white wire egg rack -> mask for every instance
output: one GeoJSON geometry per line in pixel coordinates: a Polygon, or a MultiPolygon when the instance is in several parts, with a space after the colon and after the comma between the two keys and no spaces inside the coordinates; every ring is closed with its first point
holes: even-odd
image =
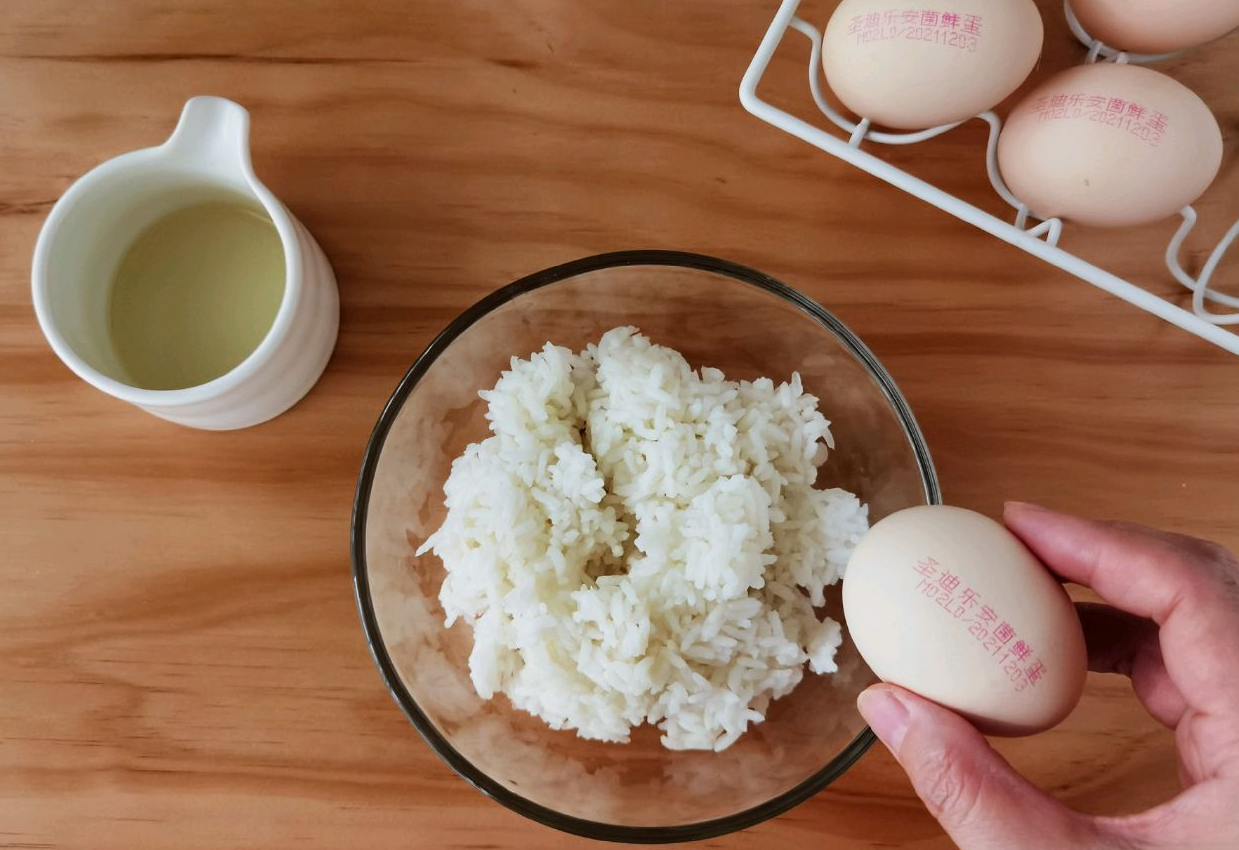
{"type": "MultiPolygon", "coordinates": [[[[1239,336],[1224,326],[1239,325],[1239,312],[1217,313],[1210,309],[1210,303],[1239,310],[1239,298],[1214,290],[1208,285],[1231,245],[1239,236],[1239,220],[1225,233],[1195,277],[1184,269],[1180,261],[1181,248],[1198,221],[1197,211],[1190,205],[1179,211],[1183,221],[1169,243],[1164,258],[1171,275],[1192,293],[1190,310],[1132,283],[1059,247],[1064,225],[1059,218],[1038,221],[1004,184],[997,166],[997,141],[1003,122],[992,110],[975,116],[990,125],[985,159],[992,189],[1013,209],[1013,221],[1006,221],[862,149],[862,144],[905,145],[921,143],[957,128],[962,121],[917,132],[895,133],[872,130],[869,119],[853,122],[834,109],[823,94],[822,31],[796,15],[802,0],[783,0],[740,84],[740,99],[745,109],[756,117],[931,204],[1198,337],[1239,356],[1239,336]],[[820,111],[841,134],[813,125],[761,99],[756,92],[769,63],[790,29],[803,34],[811,43],[808,76],[813,99],[820,111]]],[[[1065,13],[1072,32],[1088,50],[1086,61],[1150,63],[1174,56],[1129,54],[1110,48],[1087,33],[1065,0],[1065,13]]]]}

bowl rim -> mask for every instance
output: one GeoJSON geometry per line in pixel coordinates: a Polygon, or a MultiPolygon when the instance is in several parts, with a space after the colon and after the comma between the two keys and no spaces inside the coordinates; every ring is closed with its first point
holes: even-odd
{"type": "Polygon", "coordinates": [[[877,739],[868,726],[820,770],[788,790],[760,804],[727,816],[688,824],[649,827],[613,824],[563,814],[515,793],[472,764],[435,727],[406,688],[387,651],[371,597],[365,548],[366,524],[371,489],[387,435],[403,404],[436,360],[459,336],[483,317],[523,295],[572,277],[609,268],[636,266],[661,266],[705,271],[749,285],[784,299],[827,330],[865,367],[888,400],[913,450],[928,504],[941,504],[939,481],[923,435],[908,404],[887,371],[862,341],[829,311],[795,289],[755,269],[715,257],[683,251],[646,249],[610,252],[584,257],[529,274],[475,302],[438,334],[406,372],[382,410],[363,455],[351,520],[351,552],[355,595],[364,635],[375,663],[392,697],[432,750],[461,777],[491,799],[528,818],[552,828],[592,839],[647,844],[704,840],[747,828],[783,813],[810,798],[846,772],[877,739]]]}

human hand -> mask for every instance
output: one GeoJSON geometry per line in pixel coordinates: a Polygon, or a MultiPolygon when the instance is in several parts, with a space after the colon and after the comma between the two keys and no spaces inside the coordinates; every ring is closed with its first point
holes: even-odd
{"type": "Polygon", "coordinates": [[[1005,524],[1061,578],[1092,588],[1110,605],[1079,604],[1092,671],[1128,674],[1137,696],[1153,717],[1175,731],[1183,792],[1172,800],[1142,813],[1117,817],[1091,817],[1073,811],[1022,778],[965,719],[944,708],[892,685],[875,685],[860,695],[860,712],[909,775],[916,792],[962,850],[1161,850],[1234,850],[1239,847],[1239,564],[1228,551],[1204,541],[1128,524],[1093,522],[1014,502],[1005,511],[1005,524]]]}

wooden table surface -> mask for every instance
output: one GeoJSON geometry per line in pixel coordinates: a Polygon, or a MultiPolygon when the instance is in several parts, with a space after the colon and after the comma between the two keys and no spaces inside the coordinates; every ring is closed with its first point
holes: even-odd
{"type": "MultiPolygon", "coordinates": [[[[1239,361],[750,118],[737,103],[737,84],[775,8],[775,0],[532,0],[437,2],[394,0],[97,0],[41,0],[0,5],[0,748],[0,846],[87,848],[569,848],[589,843],[530,823],[473,791],[434,756],[401,715],[373,667],[356,617],[348,553],[350,502],[363,446],[380,408],[407,366],[442,326],[481,295],[524,273],[589,253],[632,247],[682,248],[727,257],[772,273],[831,308],[869,343],[905,391],[926,433],[950,502],[993,512],[1013,496],[1092,515],[1131,518],[1239,546],[1239,361]],[[169,425],[103,395],[72,376],[43,343],[29,303],[29,263],[35,237],[52,204],[77,176],[108,157],[163,140],[188,96],[227,95],[251,109],[257,172],[318,238],[337,270],[343,307],[338,348],[319,386],[286,416],[242,433],[200,433],[169,425]]],[[[1171,735],[1146,717],[1122,678],[1093,676],[1081,708],[1055,732],[1000,746],[1037,783],[1083,811],[1116,814],[1168,797],[1176,788],[1171,735]]],[[[877,747],[828,791],[778,819],[704,847],[949,847],[886,752],[877,747]]],[[[997,209],[984,184],[978,127],[967,126],[936,143],[887,155],[997,209]]],[[[1137,231],[1068,234],[1066,243],[1155,288],[1172,291],[1156,262],[1172,223],[1137,231]]],[[[1239,101],[1221,82],[1239,76],[1234,40],[1166,66],[1208,98],[1234,143],[1239,101]]],[[[803,76],[808,43],[796,36],[776,60],[764,93],[809,116],[803,76]]],[[[1079,58],[1054,0],[1044,0],[1048,29],[1044,73],[1079,58]]],[[[1202,207],[1205,237],[1224,231],[1236,186],[1233,161],[1202,207]]],[[[832,3],[806,1],[805,16],[824,23],[832,3]]]]}

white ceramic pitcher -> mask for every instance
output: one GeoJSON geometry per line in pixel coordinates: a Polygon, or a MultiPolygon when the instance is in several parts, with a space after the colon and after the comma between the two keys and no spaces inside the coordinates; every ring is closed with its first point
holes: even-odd
{"type": "Polygon", "coordinates": [[[33,260],[33,300],[39,323],[54,351],[78,376],[105,392],[163,418],[190,427],[219,430],[242,428],[273,418],[294,405],[311,389],[325,368],[337,336],[339,308],[336,281],[326,258],[310,234],[254,175],[248,148],[249,115],[239,104],[217,97],[195,97],[186,103],[175,131],[163,145],[128,153],[101,164],[74,183],[53,208],[40,233],[33,260]],[[130,386],[111,346],[109,327],[110,277],[133,238],[156,220],[190,203],[239,200],[252,206],[256,201],[273,222],[283,246],[285,265],[284,294],[271,328],[256,349],[234,369],[207,383],[178,390],[151,390],[130,386]]]}

